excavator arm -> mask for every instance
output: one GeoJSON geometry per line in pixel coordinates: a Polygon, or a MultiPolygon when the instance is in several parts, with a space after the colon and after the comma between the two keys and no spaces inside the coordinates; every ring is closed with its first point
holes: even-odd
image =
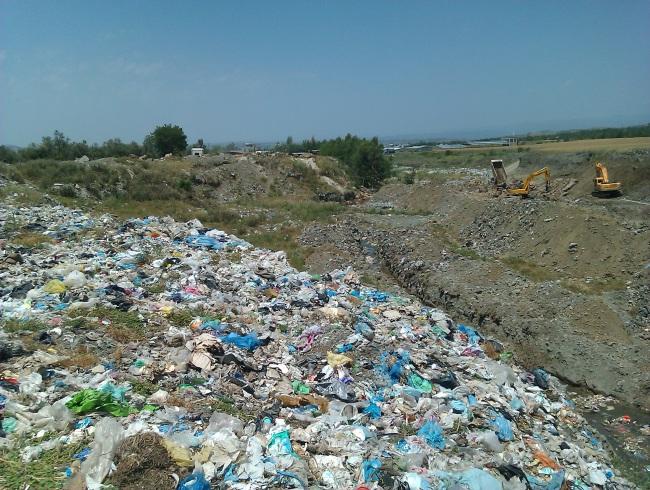
{"type": "Polygon", "coordinates": [[[546,188],[545,188],[547,193],[550,189],[550,172],[547,166],[534,172],[527,176],[523,183],[521,187],[507,190],[508,194],[512,195],[517,196],[527,197],[529,193],[531,183],[533,179],[541,175],[544,175],[546,188]]]}

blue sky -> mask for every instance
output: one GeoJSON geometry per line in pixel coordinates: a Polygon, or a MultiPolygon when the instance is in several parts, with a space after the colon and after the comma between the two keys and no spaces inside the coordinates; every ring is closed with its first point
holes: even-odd
{"type": "Polygon", "coordinates": [[[71,138],[97,142],[112,137],[139,141],[158,124],[170,122],[183,126],[191,140],[201,137],[210,142],[283,140],[287,135],[329,137],[351,132],[365,136],[461,134],[477,132],[486,136],[531,130],[650,122],[650,1],[408,1],[237,1],[61,0],[55,1],[0,0],[0,143],[24,145],[58,129],[71,138]]]}

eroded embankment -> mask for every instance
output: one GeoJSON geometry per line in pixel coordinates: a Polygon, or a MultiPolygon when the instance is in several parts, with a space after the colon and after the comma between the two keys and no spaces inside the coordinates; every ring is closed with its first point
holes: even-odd
{"type": "Polygon", "coordinates": [[[332,225],[314,225],[302,236],[305,242],[318,247],[321,263],[327,255],[350,262],[370,276],[390,276],[402,287],[428,304],[451,312],[456,318],[478,327],[483,334],[497,339],[514,352],[518,361],[529,367],[542,366],[570,383],[585,386],[647,408],[650,387],[649,364],[645,356],[647,340],[629,333],[616,310],[608,306],[601,295],[583,294],[569,290],[556,281],[533,281],[496,259],[482,257],[457,247],[441,229],[441,225],[429,216],[393,216],[358,215],[344,218],[332,225]]]}

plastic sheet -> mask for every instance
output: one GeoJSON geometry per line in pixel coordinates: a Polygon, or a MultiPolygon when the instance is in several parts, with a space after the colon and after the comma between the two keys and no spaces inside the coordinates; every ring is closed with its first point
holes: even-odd
{"type": "Polygon", "coordinates": [[[74,413],[80,415],[94,411],[107,412],[114,416],[124,417],[130,414],[133,409],[127,404],[115,401],[110,393],[103,392],[92,389],[87,389],[79,392],[72,397],[65,405],[74,413]]]}

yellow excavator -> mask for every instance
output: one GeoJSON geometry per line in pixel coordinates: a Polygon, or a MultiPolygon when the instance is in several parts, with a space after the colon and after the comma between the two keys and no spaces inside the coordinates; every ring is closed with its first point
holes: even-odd
{"type": "Polygon", "coordinates": [[[550,172],[547,166],[528,175],[521,186],[516,188],[508,188],[507,193],[512,196],[528,197],[531,183],[534,178],[544,174],[546,187],[545,188],[547,193],[550,189],[550,172]]]}
{"type": "Polygon", "coordinates": [[[596,172],[596,177],[594,180],[594,193],[598,195],[599,194],[605,196],[612,196],[620,194],[622,185],[620,182],[610,182],[607,169],[602,163],[596,162],[595,166],[596,172]]]}

